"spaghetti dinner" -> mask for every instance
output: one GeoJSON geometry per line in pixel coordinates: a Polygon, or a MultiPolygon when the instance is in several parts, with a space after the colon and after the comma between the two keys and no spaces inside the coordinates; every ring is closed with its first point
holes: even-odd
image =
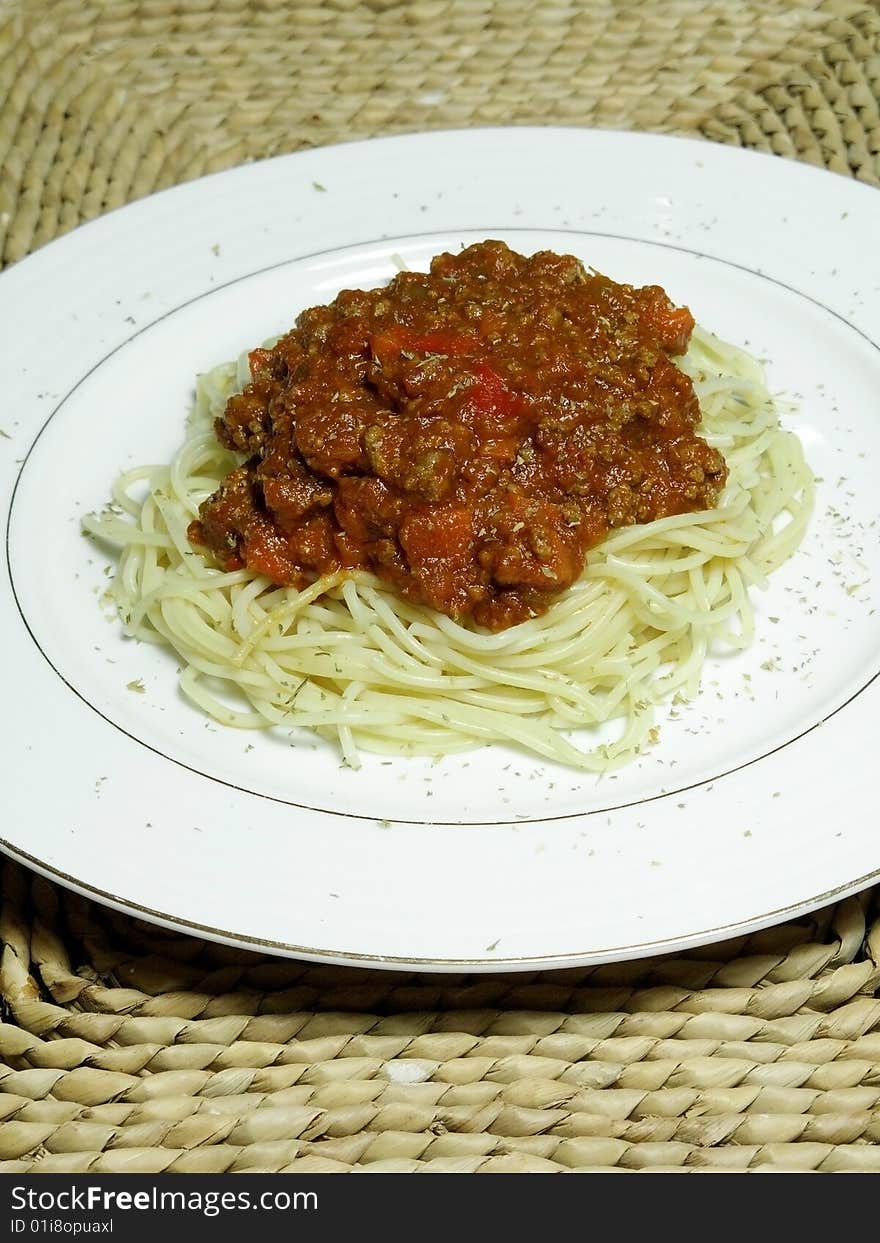
{"type": "Polygon", "coordinates": [[[192,701],[225,725],[311,729],[336,741],[347,763],[358,766],[361,751],[439,755],[487,743],[505,743],[572,767],[600,771],[632,759],[653,738],[654,706],[673,695],[695,695],[707,654],[748,646],[755,630],[748,593],[796,549],[808,520],[814,486],[797,437],[783,428],[757,361],[708,334],[658,286],[621,285],[569,256],[543,251],[527,257],[489,240],[433,259],[428,273],[403,271],[378,290],[343,290],[331,304],[306,309],[279,340],[200,376],[186,439],[170,466],[137,468],[117,481],[110,510],[86,520],[87,531],[122,547],[112,593],[128,634],[171,646],[183,663],[179,684],[192,701]]]}

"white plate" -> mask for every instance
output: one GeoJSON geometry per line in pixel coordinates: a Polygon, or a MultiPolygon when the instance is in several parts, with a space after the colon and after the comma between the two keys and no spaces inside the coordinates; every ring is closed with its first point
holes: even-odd
{"type": "Polygon", "coordinates": [[[875,244],[880,198],[872,189],[801,165],[694,141],[583,130],[515,129],[413,135],[324,149],[244,167],[163,193],[107,216],[38,252],[0,278],[0,316],[6,340],[0,469],[9,574],[0,591],[0,645],[5,663],[3,849],[45,874],[121,909],[185,931],[301,957],[432,969],[572,965],[668,951],[769,924],[870,883],[880,865],[873,756],[880,702],[880,550],[876,464],[880,457],[880,283],[875,244]],[[330,299],[340,287],[376,284],[394,273],[394,254],[415,267],[443,248],[495,236],[518,248],[569,250],[618,279],[663,285],[707,327],[767,359],[771,388],[798,396],[793,421],[820,481],[816,514],[802,549],[756,600],[759,639],[748,654],[710,665],[699,700],[663,727],[661,745],[630,768],[596,781],[494,747],[441,763],[367,758],[361,772],[342,769],[329,745],[213,728],[177,694],[172,656],[125,640],[99,604],[107,563],[80,534],[80,516],[102,506],[119,467],[169,457],[179,440],[195,374],[287,327],[302,306],[330,299]]]}

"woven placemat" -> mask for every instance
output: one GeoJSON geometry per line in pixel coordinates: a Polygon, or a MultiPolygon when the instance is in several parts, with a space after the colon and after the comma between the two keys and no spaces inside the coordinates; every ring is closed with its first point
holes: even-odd
{"type": "MultiPolygon", "coordinates": [[[[239,952],[163,931],[101,908],[5,863],[0,914],[0,1171],[225,1171],[715,1169],[880,1170],[880,914],[875,890],[781,927],[681,956],[576,971],[486,977],[405,975],[320,967],[239,952]]],[[[295,0],[146,0],[0,2],[0,259],[7,264],[86,219],[164,186],[262,156],[373,134],[478,124],[565,123],[684,133],[774,152],[880,184],[880,11],[876,3],[830,0],[562,2],[558,0],[295,0]]]]}

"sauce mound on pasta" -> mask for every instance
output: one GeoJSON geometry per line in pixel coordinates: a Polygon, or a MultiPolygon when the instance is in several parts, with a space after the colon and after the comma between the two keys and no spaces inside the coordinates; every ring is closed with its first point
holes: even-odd
{"type": "Polygon", "coordinates": [[[497,631],[544,612],[558,593],[581,576],[587,552],[615,528],[713,507],[728,475],[724,459],[695,432],[701,414],[691,381],[670,358],[685,351],[695,322],[687,309],[675,307],[660,287],[635,288],[586,270],[578,259],[545,251],[525,258],[495,240],[434,258],[429,273],[402,272],[381,290],[344,290],[331,304],[307,309],[274,347],[250,353],[252,382],[230,399],[215,426],[220,443],[247,456],[201,507],[189,539],[212,550],[227,569],[247,567],[279,585],[300,586],[333,569],[365,568],[394,585],[404,597],[497,631]]]}

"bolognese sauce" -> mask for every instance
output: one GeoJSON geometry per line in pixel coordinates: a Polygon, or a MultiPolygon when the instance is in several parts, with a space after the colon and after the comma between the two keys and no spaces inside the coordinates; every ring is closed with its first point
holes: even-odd
{"type": "Polygon", "coordinates": [[[685,351],[695,323],[688,309],[674,306],[660,286],[632,287],[589,270],[575,257],[543,251],[526,258],[496,240],[435,257],[428,273],[402,272],[380,290],[343,290],[331,304],[308,309],[273,347],[250,353],[252,382],[230,399],[214,427],[221,444],[245,456],[202,505],[188,537],[212,550],[227,569],[246,567],[280,585],[302,586],[319,575],[341,569],[369,569],[408,599],[497,631],[541,613],[582,573],[587,553],[617,527],[713,507],[728,475],[723,457],[696,433],[701,412],[690,380],[671,359],[685,351]]]}

